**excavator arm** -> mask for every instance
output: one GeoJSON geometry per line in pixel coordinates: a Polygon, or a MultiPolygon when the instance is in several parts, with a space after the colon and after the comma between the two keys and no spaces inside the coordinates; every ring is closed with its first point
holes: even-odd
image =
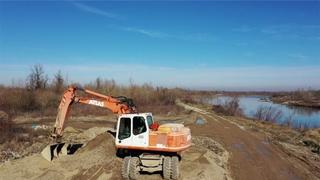
{"type": "Polygon", "coordinates": [[[132,99],[127,98],[122,96],[118,97],[107,96],[96,92],[84,89],[78,86],[69,86],[67,90],[63,94],[60,104],[58,108],[58,112],[55,123],[53,131],[51,135],[53,137],[56,139],[62,136],[65,126],[66,121],[67,121],[70,110],[73,103],[78,103],[92,105],[104,108],[111,110],[114,114],[121,114],[136,113],[137,111],[132,99]],[[91,97],[81,97],[76,94],[77,91],[81,91],[90,96],[91,97]]]}

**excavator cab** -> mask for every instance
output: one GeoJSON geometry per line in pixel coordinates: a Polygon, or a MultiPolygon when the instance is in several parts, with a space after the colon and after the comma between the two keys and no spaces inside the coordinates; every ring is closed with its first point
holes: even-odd
{"type": "Polygon", "coordinates": [[[116,140],[116,144],[117,146],[128,147],[139,147],[143,148],[148,146],[149,136],[150,127],[153,123],[152,113],[135,113],[133,114],[124,114],[119,116],[117,126],[116,140]]]}
{"type": "Polygon", "coordinates": [[[185,127],[182,124],[170,123],[160,125],[153,121],[152,114],[150,113],[133,113],[131,114],[121,114],[118,119],[116,136],[115,140],[116,147],[120,155],[124,157],[122,168],[122,177],[125,179],[139,179],[140,172],[146,172],[151,173],[161,171],[165,179],[179,179],[179,160],[181,159],[180,152],[191,146],[191,138],[190,129],[185,127]],[[157,128],[153,127],[157,126],[157,128]]]}

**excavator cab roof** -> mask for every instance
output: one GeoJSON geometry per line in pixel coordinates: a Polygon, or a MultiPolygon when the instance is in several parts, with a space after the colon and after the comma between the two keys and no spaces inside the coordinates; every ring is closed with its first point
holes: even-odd
{"type": "Polygon", "coordinates": [[[152,113],[148,112],[144,112],[146,113],[134,113],[122,114],[118,116],[120,117],[127,117],[142,116],[152,116],[152,113]]]}

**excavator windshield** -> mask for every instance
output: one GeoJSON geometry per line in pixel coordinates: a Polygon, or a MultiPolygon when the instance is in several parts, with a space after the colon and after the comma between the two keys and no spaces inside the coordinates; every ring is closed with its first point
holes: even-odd
{"type": "Polygon", "coordinates": [[[120,123],[119,128],[118,139],[121,140],[125,139],[130,137],[131,133],[131,119],[127,117],[123,117],[121,118],[120,119],[120,123]]]}
{"type": "Polygon", "coordinates": [[[141,116],[135,116],[133,119],[133,134],[136,135],[140,134],[147,131],[147,128],[145,122],[145,118],[141,116]]]}

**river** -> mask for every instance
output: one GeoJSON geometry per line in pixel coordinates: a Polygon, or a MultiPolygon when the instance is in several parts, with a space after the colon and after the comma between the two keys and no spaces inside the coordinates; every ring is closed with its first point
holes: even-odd
{"type": "MultiPolygon", "coordinates": [[[[251,118],[255,118],[256,113],[259,108],[264,107],[268,108],[270,107],[279,112],[281,112],[280,118],[277,118],[276,123],[281,124],[290,122],[291,126],[295,128],[305,127],[306,128],[320,128],[320,109],[310,108],[298,106],[290,106],[279,104],[274,103],[270,101],[264,101],[269,98],[266,96],[239,96],[239,103],[241,109],[242,109],[245,116],[251,118]]],[[[231,100],[231,97],[227,96],[218,96],[209,100],[209,104],[220,105],[226,102],[231,100]]]]}

